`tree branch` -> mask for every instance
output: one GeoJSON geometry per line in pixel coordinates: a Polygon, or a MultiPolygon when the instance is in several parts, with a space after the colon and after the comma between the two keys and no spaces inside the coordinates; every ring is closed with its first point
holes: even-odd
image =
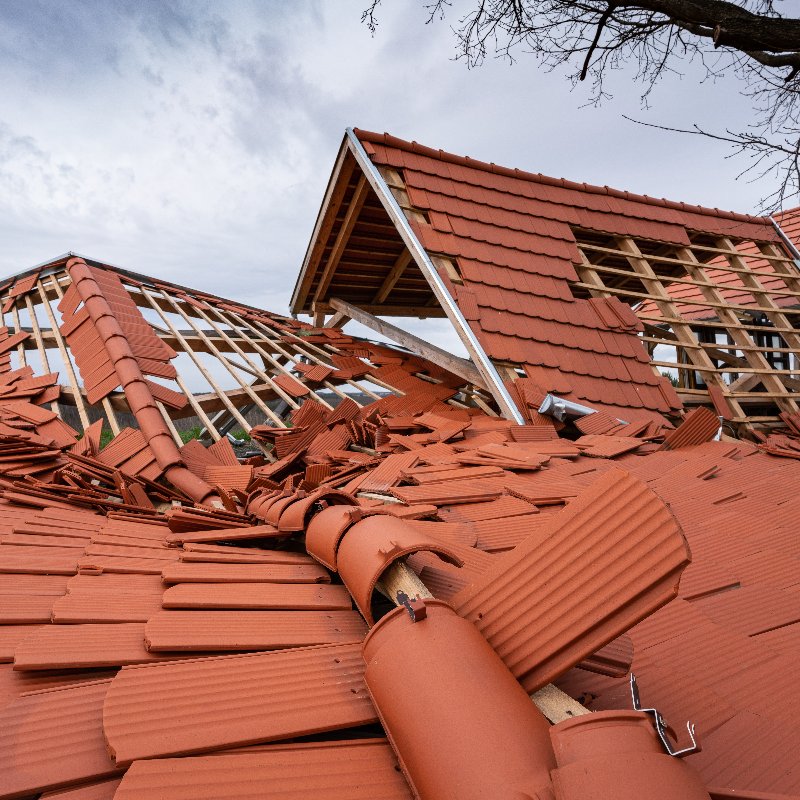
{"type": "Polygon", "coordinates": [[[599,20],[594,38],[590,47],[587,52],[583,67],[580,74],[580,81],[585,80],[592,56],[599,42],[602,32],[613,12],[616,6],[610,2],[599,20]]]}

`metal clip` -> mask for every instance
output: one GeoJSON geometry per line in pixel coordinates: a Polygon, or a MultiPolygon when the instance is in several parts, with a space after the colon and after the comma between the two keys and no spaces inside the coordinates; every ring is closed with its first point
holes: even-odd
{"type": "Polygon", "coordinates": [[[406,608],[413,624],[426,618],[427,614],[427,609],[424,600],[418,597],[412,600],[404,591],[398,591],[396,597],[398,604],[406,608]]]}
{"type": "Polygon", "coordinates": [[[635,675],[630,673],[630,688],[634,710],[649,714],[653,716],[656,730],[662,744],[669,755],[677,758],[681,758],[692,753],[700,752],[701,746],[695,736],[695,725],[687,720],[686,725],[692,746],[679,750],[675,750],[668,735],[669,727],[665,720],[658,710],[654,708],[642,708],[635,675]]]}

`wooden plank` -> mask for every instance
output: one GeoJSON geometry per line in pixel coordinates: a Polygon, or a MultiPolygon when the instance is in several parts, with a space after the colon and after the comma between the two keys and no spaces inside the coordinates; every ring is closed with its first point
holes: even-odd
{"type": "Polygon", "coordinates": [[[174,441],[178,448],[182,447],[183,442],[167,410],[161,401],[156,400],[156,405],[160,412],[172,436],[174,441]]]}
{"type": "Polygon", "coordinates": [[[480,388],[487,389],[487,385],[478,370],[471,363],[429,343],[395,326],[376,317],[341,299],[334,298],[329,302],[336,310],[346,313],[354,320],[387,337],[416,354],[447,370],[480,388]]]}
{"type": "Polygon", "coordinates": [[[343,328],[351,318],[342,312],[336,312],[325,322],[324,327],[329,328],[343,328]]]}
{"type": "Polygon", "coordinates": [[[351,233],[370,190],[366,177],[362,174],[359,179],[333,246],[314,295],[315,302],[325,295],[332,280],[339,262],[346,247],[351,233]]]}
{"type": "MultiPolygon", "coordinates": [[[[222,390],[180,333],[155,301],[146,288],[142,286],[141,291],[148,300],[152,301],[151,306],[156,312],[178,340],[184,350],[193,362],[209,385],[223,403],[242,426],[245,431],[249,431],[251,427],[247,421],[234,406],[223,390],[222,390]]],[[[179,382],[182,391],[186,391],[179,382]]]]}
{"type": "MultiPolygon", "coordinates": [[[[280,394],[278,386],[272,381],[271,376],[262,370],[251,360],[240,346],[201,309],[195,309],[195,313],[211,326],[218,336],[230,345],[240,356],[250,368],[251,374],[259,380],[272,386],[276,394],[280,394]]],[[[283,420],[247,385],[242,387],[251,397],[259,408],[278,426],[285,427],[283,420]]],[[[182,310],[181,314],[195,330],[200,331],[182,310]]],[[[221,356],[217,350],[217,356],[221,356]]]]}
{"type": "MultiPolygon", "coordinates": [[[[225,314],[214,307],[213,312],[218,319],[232,327],[238,325],[254,333],[260,340],[266,337],[250,325],[250,323],[239,315],[226,310],[225,314]]],[[[250,341],[255,351],[259,353],[263,359],[271,364],[279,372],[292,378],[291,369],[287,369],[273,354],[263,349],[255,339],[251,338],[250,341]]],[[[296,409],[300,405],[297,400],[287,393],[268,376],[267,380],[274,390],[291,408],[296,409]]],[[[275,350],[286,358],[291,364],[295,364],[299,359],[288,353],[276,342],[269,339],[275,350]]],[[[309,386],[311,396],[326,407],[331,408],[330,404],[316,394],[309,386]]],[[[281,426],[287,427],[282,421],[281,426]]]]}
{"type": "MultiPolygon", "coordinates": [[[[657,275],[632,238],[622,237],[616,241],[632,268],[650,293],[654,295],[657,306],[662,313],[676,317],[680,317],[670,294],[660,281],[657,275]]],[[[727,386],[708,355],[704,350],[691,348],[684,351],[697,370],[702,373],[706,384],[716,386],[725,394],[727,386]]],[[[680,324],[672,324],[673,331],[679,342],[694,345],[698,340],[687,321],[680,324]]],[[[732,411],[738,415],[744,413],[734,402],[732,411]]]]}
{"type": "MultiPolygon", "coordinates": [[[[743,293],[743,287],[711,281],[701,281],[690,278],[680,278],[669,275],[657,275],[665,286],[676,284],[681,285],[686,285],[698,288],[702,286],[709,286],[720,291],[729,291],[739,294],[743,293]]],[[[775,296],[800,297],[800,291],[761,288],[749,290],[754,294],[758,293],[775,296]]],[[[625,277],[631,274],[626,270],[601,264],[591,264],[592,268],[599,273],[614,275],[625,277]]],[[[680,302],[690,305],[714,307],[714,304],[706,302],[695,296],[684,301],[674,297],[675,302],[680,302]]],[[[709,264],[704,266],[710,269],[727,271],[727,267],[709,264]]],[[[785,277],[778,274],[758,273],[763,277],[785,277]]],[[[731,308],[752,308],[747,306],[743,307],[729,304],[731,308]]],[[[686,262],[681,262],[683,266],[691,266],[686,262]]],[[[737,274],[741,274],[741,271],[737,270],[737,274]]],[[[580,249],[584,245],[579,245],[580,249]]]]}
{"type": "MultiPolygon", "coordinates": [[[[358,307],[371,314],[393,317],[443,318],[447,316],[442,306],[402,305],[364,304],[358,307]]],[[[320,308],[324,308],[327,313],[332,313],[334,310],[328,301],[320,305],[320,308]]],[[[427,289],[425,294],[428,294],[427,289]]]]}
{"type": "MultiPolygon", "coordinates": [[[[68,380],[72,389],[79,418],[84,430],[89,427],[90,423],[85,399],[80,389],[78,380],[64,340],[61,334],[41,279],[36,284],[38,292],[55,337],[60,356],[65,366],[68,380]]],[[[50,276],[53,283],[60,290],[57,280],[50,276]]]]}
{"type": "MultiPolygon", "coordinates": [[[[770,374],[771,366],[762,353],[749,349],[742,349],[744,357],[750,367],[759,370],[766,370],[761,381],[769,392],[785,395],[789,392],[776,375],[770,374]]],[[[738,318],[734,311],[723,306],[718,310],[718,316],[723,326],[736,344],[751,349],[756,344],[748,332],[740,327],[738,318]]],[[[688,262],[685,266],[686,272],[704,283],[708,282],[704,267],[699,262],[691,249],[682,247],[677,253],[688,262]]],[[[782,410],[792,412],[798,410],[795,401],[780,395],[778,403],[782,410]]],[[[719,302],[724,300],[715,288],[703,285],[700,290],[711,299],[719,302]]],[[[723,383],[722,390],[730,402],[739,393],[732,393],[727,385],[723,383]]],[[[731,405],[735,417],[746,416],[742,408],[731,405]]]]}
{"type": "MultiPolygon", "coordinates": [[[[786,314],[800,314],[800,309],[783,309],[777,305],[768,292],[766,294],[762,284],[754,271],[749,272],[745,271],[740,278],[748,291],[752,290],[757,304],[764,312],[768,319],[776,326],[792,328],[792,324],[787,318],[786,314]]],[[[786,333],[782,337],[788,345],[800,352],[800,333],[796,332],[786,333]]],[[[731,264],[738,269],[744,269],[745,265],[740,255],[729,254],[727,257],[731,264]]],[[[724,237],[719,240],[724,246],[729,246],[736,251],[730,239],[724,237]]]]}
{"type": "MultiPolygon", "coordinates": [[[[753,331],[760,333],[797,333],[797,329],[793,327],[778,327],[738,323],[735,325],[726,322],[723,326],[718,320],[713,322],[697,320],[691,320],[690,324],[694,328],[702,328],[711,329],[719,331],[721,327],[729,331],[734,328],[748,332],[753,331]]],[[[658,316],[640,312],[636,312],[637,316],[641,321],[653,323],[657,325],[662,324],[684,324],[688,321],[682,317],[674,317],[663,315],[658,316]]]]}
{"type": "Polygon", "coordinates": [[[392,290],[400,279],[408,266],[412,263],[412,258],[410,252],[404,248],[387,275],[381,286],[372,299],[372,304],[377,305],[383,304],[392,290]]]}
{"type": "MultiPolygon", "coordinates": [[[[290,363],[296,364],[302,356],[322,366],[332,367],[329,354],[313,345],[305,343],[299,336],[286,332],[286,336],[296,341],[292,346],[297,353],[291,353],[272,337],[277,335],[261,322],[250,323],[239,315],[232,312],[226,312],[229,318],[227,324],[233,324],[229,319],[235,319],[236,323],[248,330],[260,341],[267,342],[290,363]],[[326,358],[321,358],[316,353],[321,353],[326,358]]],[[[259,345],[254,340],[253,345],[278,369],[289,375],[289,370],[270,354],[262,351],[259,345]]],[[[349,395],[341,391],[331,382],[326,380],[321,384],[344,399],[349,395]]],[[[309,386],[312,397],[326,407],[331,408],[330,404],[309,386]]],[[[347,383],[377,400],[378,396],[348,379],[347,383]]],[[[217,310],[218,317],[225,319],[217,310]]],[[[297,405],[293,400],[293,408],[297,405]]]]}
{"type": "MultiPolygon", "coordinates": [[[[14,333],[18,333],[22,331],[18,307],[16,303],[12,306],[12,316],[14,333]]],[[[27,364],[24,343],[19,343],[16,348],[20,361],[20,366],[25,367],[27,364]]]]}
{"type": "MultiPolygon", "coordinates": [[[[682,299],[669,295],[676,309],[678,305],[697,306],[716,310],[723,309],[737,310],[750,313],[760,310],[754,306],[748,306],[731,303],[721,298],[719,302],[704,301],[698,298],[682,299]]],[[[637,300],[648,300],[658,304],[662,296],[649,292],[641,292],[625,288],[604,286],[605,291],[610,295],[626,297],[637,300]]],[[[572,286],[589,290],[595,288],[593,284],[582,282],[572,282],[572,286]]],[[[784,309],[785,314],[800,315],[800,309],[784,309]]],[[[741,287],[737,289],[739,293],[747,291],[741,287]]],[[[701,289],[705,287],[694,284],[701,289]]],[[[656,279],[661,281],[656,274],[656,279]]],[[[764,294],[770,294],[765,290],[764,294]]]]}
{"type": "MultiPolygon", "coordinates": [[[[30,317],[32,333],[42,366],[44,374],[48,374],[52,372],[49,362],[41,331],[33,304],[30,298],[30,293],[25,293],[24,300],[30,317]]],[[[58,401],[53,401],[49,404],[52,411],[58,414],[58,401]]]]}
{"type": "MultiPolygon", "coordinates": [[[[578,246],[582,249],[614,256],[621,256],[620,252],[614,249],[580,241],[578,246]]],[[[680,258],[651,254],[646,255],[651,262],[675,265],[687,265],[680,258]]],[[[699,262],[704,266],[735,274],[741,271],[721,261],[719,263],[699,262]]],[[[732,251],[720,250],[716,248],[708,248],[692,243],[692,250],[710,250],[715,253],[724,254],[732,251]]],[[[762,254],[741,254],[735,251],[733,255],[742,255],[747,258],[752,258],[758,260],[776,258],[762,254]]],[[[786,257],[779,257],[776,261],[793,263],[786,257]]],[[[749,273],[753,270],[749,268],[743,271],[749,273]]],[[[767,275],[772,273],[760,273],[767,275]]]]}

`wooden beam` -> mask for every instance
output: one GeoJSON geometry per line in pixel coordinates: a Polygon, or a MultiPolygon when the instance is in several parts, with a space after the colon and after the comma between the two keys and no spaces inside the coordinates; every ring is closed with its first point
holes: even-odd
{"type": "Polygon", "coordinates": [[[365,176],[362,173],[349,204],[344,218],[314,295],[315,302],[325,295],[329,287],[359,214],[369,193],[370,188],[365,176]]]}
{"type": "MultiPolygon", "coordinates": [[[[25,304],[29,314],[33,336],[38,351],[42,366],[43,374],[50,374],[51,370],[44,343],[41,330],[38,321],[33,304],[30,297],[30,293],[26,293],[24,297],[25,304]]],[[[50,407],[52,411],[58,414],[58,400],[50,402],[50,407]]]]}
{"type": "MultiPolygon", "coordinates": [[[[68,379],[75,398],[75,402],[81,424],[84,430],[89,427],[90,423],[85,399],[79,388],[79,383],[65,342],[61,334],[41,279],[36,284],[42,303],[55,336],[58,349],[67,374],[68,379]]],[[[53,277],[53,282],[57,285],[57,281],[53,277]]]]}
{"type": "Polygon", "coordinates": [[[329,328],[342,328],[351,320],[349,316],[342,312],[337,312],[331,316],[325,324],[324,327],[329,328]]]}
{"type": "Polygon", "coordinates": [[[372,303],[376,305],[384,303],[388,296],[412,261],[412,257],[408,249],[404,248],[387,275],[378,291],[373,298],[372,303]]]}
{"type": "MultiPolygon", "coordinates": [[[[19,333],[22,331],[18,307],[16,301],[12,308],[12,316],[14,333],[19,333]]],[[[23,342],[17,345],[17,350],[20,361],[20,366],[23,367],[27,365],[27,361],[25,353],[25,348],[23,342]]]]}
{"type": "MultiPolygon", "coordinates": [[[[150,293],[145,288],[141,287],[142,294],[151,302],[151,306],[161,318],[164,323],[177,338],[183,350],[188,355],[211,388],[230,412],[242,426],[245,431],[249,431],[251,427],[247,421],[238,411],[205,367],[202,362],[192,350],[155,301],[150,293]]],[[[238,378],[236,373],[222,361],[220,361],[234,378],[238,378]]],[[[186,388],[176,378],[176,381],[183,392],[186,393],[186,388]]],[[[210,430],[214,429],[209,420],[208,426],[210,430]]]]}
{"type": "Polygon", "coordinates": [[[488,389],[485,381],[473,364],[466,360],[453,355],[397,327],[374,316],[343,300],[332,298],[329,303],[337,311],[345,313],[354,320],[387,337],[401,346],[462,378],[469,383],[484,389],[488,389]]]}
{"type": "MultiPolygon", "coordinates": [[[[761,381],[769,392],[789,395],[788,391],[777,375],[771,374],[772,367],[761,352],[743,348],[742,352],[745,360],[754,370],[766,370],[761,381]]],[[[718,310],[718,316],[723,326],[736,344],[748,348],[757,345],[748,332],[740,327],[738,318],[732,310],[723,307],[718,310]]],[[[678,250],[679,256],[687,262],[685,269],[689,275],[704,284],[708,282],[704,266],[700,264],[692,249],[682,248],[678,250]]],[[[797,406],[793,398],[781,397],[777,402],[782,411],[797,412],[797,406]]],[[[704,295],[715,302],[720,301],[724,302],[722,297],[716,289],[704,285],[699,287],[704,295]]],[[[731,397],[737,397],[740,393],[731,391],[724,382],[721,389],[731,403],[731,397]]],[[[735,416],[746,416],[745,412],[739,410],[734,402],[732,406],[735,416]]],[[[746,291],[748,278],[743,275],[744,291],[746,291]]],[[[760,288],[760,284],[753,278],[758,284],[756,288],[760,288]]],[[[738,265],[733,265],[738,269],[738,265]]]]}
{"type": "Polygon", "coordinates": [[[291,301],[291,309],[293,313],[300,313],[305,306],[309,291],[319,267],[319,261],[329,238],[333,225],[338,214],[356,165],[355,159],[350,154],[345,142],[340,149],[318,216],[291,301]]]}
{"type": "MultiPolygon", "coordinates": [[[[674,299],[663,285],[649,262],[639,249],[635,241],[629,237],[620,237],[617,242],[634,272],[640,277],[641,281],[650,293],[654,294],[656,303],[660,312],[673,317],[681,317],[674,304],[674,299]]],[[[698,372],[702,373],[704,382],[710,386],[715,386],[727,395],[727,387],[707,353],[703,350],[696,349],[691,346],[697,343],[697,338],[687,321],[680,324],[673,324],[672,329],[680,344],[685,343],[691,347],[684,351],[698,372]]],[[[732,410],[737,416],[743,413],[736,403],[732,402],[732,410]]]]}

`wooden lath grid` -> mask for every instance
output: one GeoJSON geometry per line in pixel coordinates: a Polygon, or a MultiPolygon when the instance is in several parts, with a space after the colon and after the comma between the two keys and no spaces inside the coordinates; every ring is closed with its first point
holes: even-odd
{"type": "Polygon", "coordinates": [[[576,230],[581,262],[575,266],[580,279],[571,286],[576,297],[616,297],[630,305],[646,328],[640,337],[656,369],[677,377],[679,397],[687,404],[710,403],[708,388],[714,386],[725,399],[735,422],[774,421],[780,411],[797,412],[800,381],[800,273],[794,261],[772,242],[753,242],[696,234],[688,247],[576,230]]]}
{"type": "MultiPolygon", "coordinates": [[[[339,378],[331,374],[319,382],[305,383],[297,366],[317,366],[332,373],[337,369],[332,357],[353,355],[350,350],[336,348],[335,339],[328,342],[312,341],[294,329],[292,321],[199,292],[194,292],[118,271],[124,287],[160,339],[186,358],[193,374],[179,368],[174,380],[155,381],[188,397],[183,409],[168,408],[162,402],[156,402],[177,445],[182,443],[174,421],[195,415],[209,437],[218,442],[232,423],[248,432],[251,427],[245,414],[248,407],[257,407],[275,427],[288,427],[288,414],[308,398],[332,409],[330,394],[361,404],[377,400],[387,392],[402,396],[404,391],[372,376],[357,379],[339,378]],[[279,384],[281,376],[303,384],[307,393],[296,398],[279,384]],[[220,367],[208,370],[209,358],[220,367]],[[198,380],[208,388],[200,390],[198,380]]],[[[72,282],[63,262],[55,263],[38,274],[30,292],[13,296],[13,282],[8,283],[0,295],[0,302],[6,307],[2,320],[14,332],[25,330],[29,335],[14,354],[18,365],[25,365],[29,352],[36,350],[43,369],[61,372],[62,386],[61,402],[76,406],[82,428],[89,427],[90,409],[83,383],[67,342],[59,329],[61,321],[57,306],[72,282]]],[[[116,414],[130,411],[122,391],[116,390],[100,401],[114,435],[122,429],[116,414]]],[[[473,387],[466,387],[448,402],[456,407],[483,406],[492,400],[473,387]]],[[[428,382],[439,383],[438,378],[418,374],[428,382]]]]}

